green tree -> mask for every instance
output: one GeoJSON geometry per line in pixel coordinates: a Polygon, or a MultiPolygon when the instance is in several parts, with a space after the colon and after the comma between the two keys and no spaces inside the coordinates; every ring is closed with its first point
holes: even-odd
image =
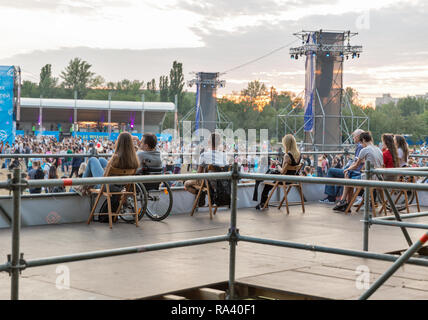
{"type": "Polygon", "coordinates": [[[414,97],[405,97],[407,98],[399,99],[397,106],[401,112],[402,116],[408,116],[413,113],[418,114],[423,113],[424,111],[424,103],[422,99],[418,99],[414,97]]]}
{"type": "Polygon", "coordinates": [[[38,84],[27,80],[24,80],[21,86],[21,96],[24,97],[36,98],[40,97],[40,90],[38,84]]]}
{"type": "Polygon", "coordinates": [[[61,77],[64,81],[63,83],[64,87],[72,90],[77,92],[77,97],[81,99],[87,94],[88,88],[91,84],[93,80],[95,74],[90,71],[91,65],[85,61],[78,58],[73,58],[69,63],[65,70],[61,72],[61,77]]]}
{"type": "Polygon", "coordinates": [[[151,81],[147,83],[147,90],[153,94],[157,92],[156,83],[155,79],[152,79],[151,81]]]}
{"type": "Polygon", "coordinates": [[[168,92],[170,101],[173,102],[175,101],[175,95],[177,95],[178,99],[178,105],[179,109],[182,104],[183,100],[183,95],[184,79],[182,63],[180,63],[176,61],[174,61],[172,67],[170,71],[169,80],[169,88],[168,92]]]}
{"type": "Polygon", "coordinates": [[[99,76],[95,76],[92,80],[90,84],[90,87],[93,88],[101,87],[105,82],[105,80],[102,76],[98,75],[99,76]]]}
{"type": "Polygon", "coordinates": [[[159,80],[160,99],[162,101],[168,101],[169,84],[168,77],[166,76],[161,76],[159,80]]]}
{"type": "Polygon", "coordinates": [[[249,82],[246,89],[241,90],[241,94],[250,97],[252,101],[253,100],[260,96],[266,95],[267,94],[267,90],[265,84],[257,80],[251,82],[249,82]]]}
{"type": "Polygon", "coordinates": [[[40,76],[39,88],[42,96],[47,98],[52,97],[55,88],[59,79],[52,77],[52,73],[51,64],[47,64],[41,69],[40,76]]]}

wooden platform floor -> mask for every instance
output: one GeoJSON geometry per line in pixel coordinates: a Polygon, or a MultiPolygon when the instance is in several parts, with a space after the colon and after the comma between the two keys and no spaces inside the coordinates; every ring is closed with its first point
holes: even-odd
{"type": "MultiPolygon", "coordinates": [[[[64,270],[56,265],[28,269],[23,271],[20,281],[20,299],[137,299],[228,280],[229,260],[229,243],[220,243],[107,258],[64,264],[70,272],[70,289],[58,289],[55,283],[64,270]]],[[[241,242],[237,246],[236,280],[241,283],[329,299],[356,299],[365,291],[357,288],[356,281],[358,275],[356,271],[359,266],[368,266],[371,282],[387,269],[392,263],[241,242]]],[[[31,259],[120,247],[166,242],[226,234],[229,227],[230,215],[228,210],[219,210],[212,221],[207,212],[202,210],[193,217],[186,215],[169,216],[164,222],[154,222],[144,218],[139,228],[129,224],[119,223],[110,230],[106,224],[69,224],[22,228],[21,247],[25,259],[31,259]]],[[[238,228],[242,235],[361,250],[363,234],[362,214],[346,215],[332,211],[330,205],[309,202],[306,207],[306,214],[302,214],[300,206],[293,206],[289,216],[275,207],[263,212],[252,209],[238,210],[238,228]]],[[[371,299],[428,299],[428,268],[405,265],[377,292],[373,295],[371,299]]],[[[372,226],[370,230],[370,251],[383,253],[407,248],[407,244],[399,228],[379,226],[372,226]]],[[[11,230],[0,230],[0,264],[6,263],[6,256],[11,250],[11,230]]],[[[7,273],[0,273],[0,299],[10,299],[10,279],[7,273]]],[[[423,230],[409,230],[413,240],[423,235],[423,230]]],[[[427,222],[428,218],[412,219],[412,222],[427,222]]]]}

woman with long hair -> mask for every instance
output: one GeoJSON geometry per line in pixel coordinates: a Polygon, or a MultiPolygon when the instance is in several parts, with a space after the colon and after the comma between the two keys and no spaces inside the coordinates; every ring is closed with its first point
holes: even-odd
{"type": "Polygon", "coordinates": [[[387,168],[394,168],[399,167],[399,159],[396,146],[394,140],[394,136],[391,134],[383,134],[381,138],[384,147],[383,150],[383,155],[384,167],[387,168]]]}
{"type": "MultiPolygon", "coordinates": [[[[56,193],[65,192],[65,188],[62,186],[55,186],[53,187],[48,187],[44,190],[46,190],[46,193],[56,193]]],[[[55,165],[52,165],[49,170],[48,177],[48,179],[58,179],[57,168],[55,165]]]]}
{"type": "Polygon", "coordinates": [[[100,177],[108,175],[110,167],[121,169],[137,169],[139,166],[139,162],[136,154],[132,137],[128,132],[122,132],[119,136],[116,142],[114,153],[109,162],[103,158],[99,158],[91,157],[89,160],[84,173],[82,177],[100,177]]]}
{"type": "Polygon", "coordinates": [[[394,138],[397,149],[398,156],[400,165],[398,166],[402,167],[406,167],[408,162],[409,150],[408,145],[404,137],[400,135],[395,135],[394,138]]]}
{"type": "MultiPolygon", "coordinates": [[[[296,141],[293,135],[288,134],[282,138],[282,143],[285,150],[285,154],[283,160],[282,166],[279,166],[279,163],[276,163],[276,170],[267,173],[274,174],[279,174],[286,165],[296,166],[300,164],[301,160],[301,155],[299,150],[298,150],[296,141]]],[[[267,200],[269,193],[273,186],[269,185],[264,185],[261,197],[260,202],[256,207],[257,210],[261,210],[264,206],[264,205],[267,200]]],[[[296,175],[297,171],[291,170],[286,172],[287,175],[296,175]]],[[[255,190],[255,196],[258,188],[258,183],[256,183],[255,190]]]]}

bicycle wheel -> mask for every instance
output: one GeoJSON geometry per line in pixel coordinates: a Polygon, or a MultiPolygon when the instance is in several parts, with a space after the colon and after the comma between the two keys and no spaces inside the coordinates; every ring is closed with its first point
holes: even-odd
{"type": "MultiPolygon", "coordinates": [[[[140,186],[140,184],[135,184],[136,186],[137,202],[139,202],[139,209],[138,220],[141,220],[146,210],[147,202],[147,192],[144,186],[140,186]]],[[[127,198],[121,208],[120,213],[127,214],[125,213],[135,212],[134,205],[134,200],[132,195],[128,195],[127,198]]],[[[124,221],[130,223],[134,223],[135,219],[133,215],[119,215],[119,218],[124,221]]]]}
{"type": "Polygon", "coordinates": [[[158,189],[153,189],[147,190],[147,203],[146,212],[150,219],[156,221],[160,221],[166,218],[170,213],[172,208],[173,202],[173,198],[170,186],[166,183],[162,183],[158,189]]]}

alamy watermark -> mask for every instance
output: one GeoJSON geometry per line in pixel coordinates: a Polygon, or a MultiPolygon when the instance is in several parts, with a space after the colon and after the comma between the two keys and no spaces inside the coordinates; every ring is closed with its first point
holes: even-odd
{"type": "Polygon", "coordinates": [[[357,289],[360,290],[365,290],[369,289],[370,285],[370,270],[368,266],[364,265],[361,265],[356,268],[355,272],[357,276],[355,283],[357,289]]]}
{"type": "Polygon", "coordinates": [[[59,290],[66,290],[70,289],[70,270],[68,266],[64,265],[58,265],[56,268],[56,275],[57,273],[56,282],[56,288],[59,290]]]}

